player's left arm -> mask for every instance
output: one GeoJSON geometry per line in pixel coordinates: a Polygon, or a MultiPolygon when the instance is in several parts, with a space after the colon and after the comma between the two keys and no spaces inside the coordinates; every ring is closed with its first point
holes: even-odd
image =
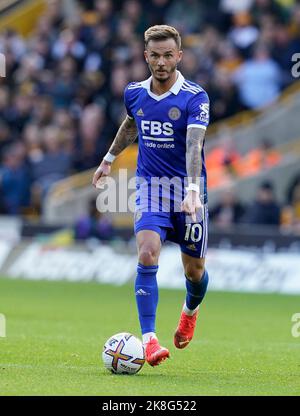
{"type": "Polygon", "coordinates": [[[182,211],[187,213],[187,214],[191,215],[193,221],[196,222],[196,213],[202,206],[200,199],[200,179],[202,168],[202,150],[204,142],[205,130],[201,126],[197,127],[188,127],[187,131],[186,146],[186,168],[188,176],[188,185],[187,194],[182,202],[181,207],[182,211]]]}
{"type": "Polygon", "coordinates": [[[182,203],[182,211],[183,211],[191,215],[194,222],[196,221],[196,213],[202,206],[200,198],[200,180],[202,169],[202,151],[206,129],[209,123],[209,98],[206,92],[202,89],[196,94],[194,94],[187,104],[187,126],[186,149],[186,167],[188,178],[188,183],[187,194],[182,203]]]}

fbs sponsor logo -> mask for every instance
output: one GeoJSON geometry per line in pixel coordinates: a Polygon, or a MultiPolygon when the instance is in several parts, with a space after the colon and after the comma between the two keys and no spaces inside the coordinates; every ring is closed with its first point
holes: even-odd
{"type": "Polygon", "coordinates": [[[140,116],[144,116],[144,113],[141,107],[137,112],[136,115],[140,116]]]}
{"type": "Polygon", "coordinates": [[[155,140],[174,141],[174,137],[170,138],[174,133],[173,127],[172,123],[168,122],[163,122],[152,120],[141,120],[141,128],[143,135],[149,134],[153,137],[146,136],[143,136],[144,139],[151,139],[155,140]],[[162,138],[161,139],[160,135],[167,136],[162,138]],[[159,136],[157,140],[155,136],[159,136]]]}
{"type": "Polygon", "coordinates": [[[142,289],[138,289],[140,290],[137,290],[135,294],[137,295],[144,296],[150,296],[150,293],[147,292],[142,289]]]}

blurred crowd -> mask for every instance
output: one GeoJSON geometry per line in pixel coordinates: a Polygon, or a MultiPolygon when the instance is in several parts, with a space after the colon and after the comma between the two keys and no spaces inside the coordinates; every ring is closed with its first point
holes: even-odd
{"type": "Polygon", "coordinates": [[[300,172],[291,182],[287,188],[286,197],[286,202],[283,204],[279,202],[276,193],[276,188],[271,180],[267,180],[263,181],[258,185],[255,196],[251,204],[243,204],[238,197],[233,184],[226,186],[222,192],[219,201],[210,211],[210,216],[212,223],[222,229],[230,229],[235,225],[251,225],[276,227],[285,233],[289,233],[300,235],[300,172]]]}
{"type": "Polygon", "coordinates": [[[274,167],[284,160],[284,156],[273,145],[271,140],[267,138],[263,138],[258,146],[253,146],[249,151],[244,154],[242,154],[236,149],[235,142],[228,129],[222,128],[222,135],[216,146],[206,152],[206,166],[208,174],[208,188],[211,189],[218,187],[223,187],[230,183],[235,179],[249,177],[274,167]]]}
{"type": "Polygon", "coordinates": [[[211,102],[211,123],[235,114],[242,110],[260,110],[275,101],[282,90],[293,81],[291,73],[291,56],[300,50],[300,2],[295,0],[138,0],[72,0],[68,1],[48,0],[48,6],[44,14],[38,20],[29,37],[25,39],[9,28],[0,33],[0,52],[6,56],[6,78],[0,78],[0,185],[1,191],[0,212],[10,214],[23,214],[28,209],[39,212],[42,200],[55,182],[73,173],[96,167],[106,152],[125,114],[122,91],[128,82],[147,78],[149,73],[143,57],[143,34],[146,28],[155,24],[172,24],[182,33],[184,54],[180,69],[185,77],[202,85],[208,92],[211,102]]]}

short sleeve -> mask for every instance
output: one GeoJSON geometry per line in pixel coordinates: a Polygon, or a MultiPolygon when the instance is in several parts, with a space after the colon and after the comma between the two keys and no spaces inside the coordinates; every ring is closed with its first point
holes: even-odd
{"type": "Polygon", "coordinates": [[[204,90],[193,96],[189,101],[187,109],[188,110],[187,127],[196,127],[206,129],[209,123],[209,99],[207,94],[204,90]]]}
{"type": "Polygon", "coordinates": [[[128,86],[131,84],[127,85],[124,91],[124,103],[126,108],[127,114],[129,117],[133,119],[133,116],[130,107],[130,94],[129,96],[130,90],[128,90],[128,86]]]}

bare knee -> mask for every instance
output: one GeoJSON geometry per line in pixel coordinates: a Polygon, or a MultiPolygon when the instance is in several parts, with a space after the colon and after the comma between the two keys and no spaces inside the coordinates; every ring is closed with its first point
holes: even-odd
{"type": "Polygon", "coordinates": [[[137,237],[138,255],[138,259],[139,263],[145,266],[150,266],[157,265],[161,246],[160,238],[159,234],[153,231],[149,230],[145,230],[138,232],[137,237]]]}
{"type": "Polygon", "coordinates": [[[205,270],[204,263],[202,262],[194,262],[192,263],[187,263],[185,266],[185,274],[187,278],[191,281],[195,283],[200,282],[200,281],[202,278],[205,270]]]}
{"type": "Polygon", "coordinates": [[[159,250],[152,246],[142,246],[139,251],[139,263],[145,266],[148,266],[157,265],[158,262],[159,250]]]}

